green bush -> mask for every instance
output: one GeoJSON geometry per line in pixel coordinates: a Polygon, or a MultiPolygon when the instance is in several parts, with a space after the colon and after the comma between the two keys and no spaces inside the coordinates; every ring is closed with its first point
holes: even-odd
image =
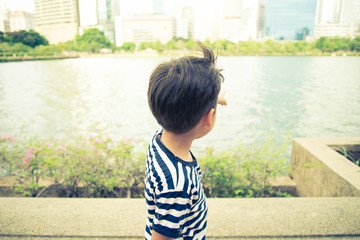
{"type": "Polygon", "coordinates": [[[240,143],[229,149],[220,151],[216,151],[212,148],[208,148],[205,154],[199,160],[203,174],[203,183],[209,197],[269,197],[288,196],[288,194],[275,190],[271,187],[270,180],[280,175],[287,175],[288,167],[285,162],[285,152],[288,145],[288,140],[279,146],[271,136],[261,143],[252,145],[247,145],[240,143]]]}
{"type": "Polygon", "coordinates": [[[136,48],[136,44],[132,42],[127,42],[123,43],[123,44],[120,49],[125,51],[128,52],[134,52],[136,48]]]}
{"type": "Polygon", "coordinates": [[[14,175],[18,176],[18,183],[15,188],[15,192],[22,193],[26,196],[41,196],[47,190],[53,186],[62,186],[66,191],[66,195],[70,197],[120,197],[119,193],[119,189],[125,189],[127,197],[137,197],[142,193],[139,193],[143,180],[145,168],[144,164],[145,154],[134,151],[135,141],[129,140],[115,141],[108,137],[104,139],[91,137],[88,141],[80,140],[73,140],[66,144],[61,143],[54,141],[40,141],[36,139],[29,140],[25,143],[15,139],[11,136],[1,137],[0,148],[0,167],[6,170],[9,175],[14,175]]]}
{"type": "MultiPolygon", "coordinates": [[[[44,141],[36,138],[30,139],[17,139],[11,136],[0,137],[0,168],[4,169],[9,175],[18,176],[18,181],[14,191],[28,196],[37,197],[46,195],[54,187],[60,187],[63,192],[61,196],[68,197],[139,197],[143,195],[143,187],[145,167],[145,145],[130,139],[116,141],[110,138],[92,137],[84,141],[84,138],[72,139],[62,142],[51,140],[44,141]]],[[[285,163],[285,150],[288,145],[287,141],[280,145],[270,136],[265,142],[255,145],[246,145],[240,143],[233,147],[225,150],[217,150],[209,147],[199,159],[203,175],[202,176],[204,187],[209,197],[263,197],[286,196],[288,194],[276,191],[272,188],[269,180],[279,175],[287,174],[287,167],[285,163]]]]}

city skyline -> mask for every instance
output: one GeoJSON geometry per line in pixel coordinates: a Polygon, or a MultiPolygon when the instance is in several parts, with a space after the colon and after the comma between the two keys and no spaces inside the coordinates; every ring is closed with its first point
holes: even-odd
{"type": "MultiPolygon", "coordinates": [[[[360,34],[360,0],[294,0],[290,1],[278,0],[153,0],[76,0],[78,34],[80,34],[86,29],[95,27],[104,32],[111,42],[119,44],[129,39],[139,39],[134,42],[145,41],[152,41],[162,39],[161,42],[166,42],[169,37],[160,36],[163,33],[157,31],[162,23],[156,27],[148,24],[146,19],[155,19],[147,16],[152,15],[165,15],[174,19],[174,27],[169,28],[172,36],[197,39],[201,41],[208,40],[226,39],[235,42],[251,40],[263,40],[269,38],[276,40],[309,40],[324,36],[346,36],[353,37],[360,34]],[[144,21],[133,29],[128,29],[135,26],[135,22],[144,21]],[[144,37],[137,38],[130,35],[136,33],[144,37]]],[[[6,13],[5,6],[12,12],[20,10],[34,14],[36,21],[39,21],[39,9],[35,10],[35,0],[0,0],[0,9],[6,13]]],[[[60,4],[57,2],[43,2],[50,6],[60,4]]],[[[48,28],[55,33],[56,29],[49,25],[48,28]]],[[[39,24],[36,24],[35,30],[39,30],[39,24]]],[[[9,31],[10,27],[5,28],[5,32],[9,31]]],[[[53,40],[49,42],[57,42],[53,40]]]]}

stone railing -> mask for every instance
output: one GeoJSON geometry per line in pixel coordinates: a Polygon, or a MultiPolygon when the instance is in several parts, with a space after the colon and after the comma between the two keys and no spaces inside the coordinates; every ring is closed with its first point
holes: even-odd
{"type": "Polygon", "coordinates": [[[340,147],[342,146],[355,148],[358,147],[360,151],[360,137],[354,138],[302,138],[294,139],[291,157],[290,170],[291,170],[290,175],[295,182],[298,195],[302,197],[360,197],[360,167],[344,157],[344,156],[334,150],[335,147],[340,147]]]}

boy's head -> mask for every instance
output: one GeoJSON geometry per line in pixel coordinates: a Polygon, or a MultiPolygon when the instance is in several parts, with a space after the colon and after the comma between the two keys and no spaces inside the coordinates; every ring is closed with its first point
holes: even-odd
{"type": "Polygon", "coordinates": [[[215,63],[216,57],[211,49],[198,42],[204,55],[203,57],[187,56],[172,60],[161,64],[155,69],[150,77],[148,92],[148,101],[151,111],[158,122],[165,130],[179,134],[187,132],[196,126],[205,113],[213,108],[216,109],[218,97],[222,83],[224,79],[219,69],[215,68],[215,63]]]}

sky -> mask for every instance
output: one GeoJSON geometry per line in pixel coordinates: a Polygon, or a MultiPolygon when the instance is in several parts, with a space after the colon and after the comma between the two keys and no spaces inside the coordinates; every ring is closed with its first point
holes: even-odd
{"type": "Polygon", "coordinates": [[[31,13],[35,13],[34,0],[0,0],[4,2],[5,2],[10,11],[20,10],[22,11],[26,11],[31,13]]]}

